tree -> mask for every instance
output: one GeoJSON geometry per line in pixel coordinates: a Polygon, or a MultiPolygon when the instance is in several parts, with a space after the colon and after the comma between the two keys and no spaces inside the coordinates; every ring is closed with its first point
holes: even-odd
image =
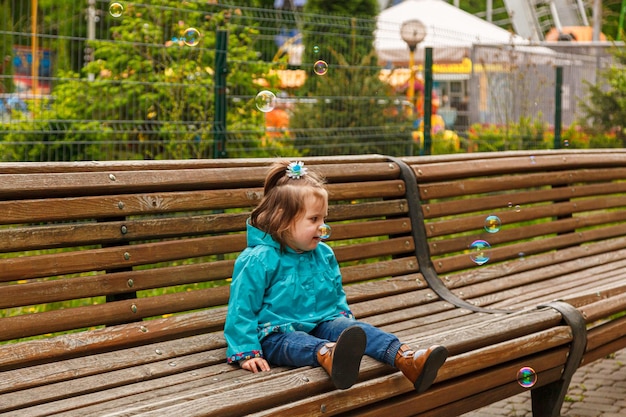
{"type": "Polygon", "coordinates": [[[296,146],[308,154],[314,155],[344,153],[372,153],[405,154],[410,151],[409,123],[402,123],[401,112],[395,113],[388,111],[393,105],[393,93],[390,87],[381,81],[378,76],[380,70],[373,44],[373,34],[376,24],[375,18],[378,8],[376,0],[341,2],[326,0],[308,0],[305,8],[306,16],[302,26],[303,41],[305,46],[303,66],[307,73],[307,82],[296,94],[310,98],[307,103],[298,105],[291,120],[290,128],[296,137],[296,146]],[[314,62],[319,60],[328,65],[328,73],[314,71],[314,62]]]}
{"type": "Polygon", "coordinates": [[[587,83],[589,90],[588,96],[579,103],[584,114],[583,119],[581,123],[591,130],[597,132],[598,130],[614,132],[617,139],[621,141],[622,146],[626,146],[626,72],[623,68],[626,64],[626,50],[616,47],[613,54],[615,63],[601,72],[600,75],[601,82],[595,84],[587,83]]]}
{"type": "MultiPolygon", "coordinates": [[[[268,71],[268,65],[258,60],[255,52],[249,48],[254,32],[253,28],[230,25],[229,18],[238,10],[220,8],[196,2],[186,2],[184,10],[180,8],[180,2],[173,0],[153,0],[150,5],[126,3],[123,17],[117,19],[108,14],[103,15],[110,33],[87,44],[93,49],[94,60],[79,71],[61,70],[56,74],[60,80],[53,88],[54,101],[49,104],[49,109],[37,115],[37,119],[28,122],[47,133],[43,139],[54,143],[60,148],[69,147],[76,142],[92,142],[91,149],[83,149],[83,155],[74,153],[74,159],[97,158],[103,141],[123,143],[140,158],[162,158],[161,153],[180,158],[197,157],[211,157],[213,145],[212,118],[215,113],[213,96],[215,57],[215,33],[217,29],[229,29],[228,49],[230,65],[227,84],[236,85],[241,94],[253,96],[257,92],[252,80],[268,71]],[[247,62],[245,70],[240,69],[240,62],[247,62]],[[153,146],[142,146],[149,142],[153,146]]],[[[244,110],[247,103],[232,103],[228,107],[227,121],[229,128],[245,130],[246,126],[261,126],[262,115],[244,110]]],[[[16,123],[15,130],[7,134],[7,140],[27,142],[30,136],[16,123]]],[[[18,150],[22,154],[30,154],[30,159],[47,160],[45,155],[38,157],[39,148],[18,150]]],[[[255,135],[251,134],[249,140],[255,140],[255,135]]]]}

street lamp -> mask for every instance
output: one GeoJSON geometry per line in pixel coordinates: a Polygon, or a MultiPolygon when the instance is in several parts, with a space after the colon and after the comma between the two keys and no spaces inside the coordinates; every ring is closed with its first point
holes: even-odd
{"type": "Polygon", "coordinates": [[[408,95],[408,99],[413,105],[415,90],[414,55],[417,45],[426,37],[426,26],[419,20],[414,19],[403,22],[400,28],[400,33],[401,37],[409,47],[409,64],[410,74],[408,95]]]}

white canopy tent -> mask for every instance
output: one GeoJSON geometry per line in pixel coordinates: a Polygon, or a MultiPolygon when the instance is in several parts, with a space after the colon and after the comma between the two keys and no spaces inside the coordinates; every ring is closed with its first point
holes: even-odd
{"type": "Polygon", "coordinates": [[[378,16],[374,45],[382,64],[391,64],[395,66],[404,66],[408,65],[409,50],[407,45],[400,36],[400,27],[404,21],[416,19],[421,21],[426,28],[426,35],[424,39],[419,45],[415,55],[416,61],[423,60],[423,47],[432,47],[434,62],[458,62],[465,58],[469,58],[472,46],[476,44],[529,45],[527,40],[495,25],[462,10],[442,0],[406,0],[399,4],[384,10],[378,16]]]}

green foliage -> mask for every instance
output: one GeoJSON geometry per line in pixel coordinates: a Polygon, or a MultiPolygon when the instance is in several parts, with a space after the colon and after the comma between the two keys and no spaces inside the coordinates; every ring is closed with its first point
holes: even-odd
{"type": "Polygon", "coordinates": [[[379,69],[372,41],[378,5],[375,0],[340,2],[325,0],[308,0],[305,8],[306,16],[303,20],[304,63],[307,76],[305,86],[297,93],[311,98],[310,102],[297,106],[290,121],[290,128],[296,137],[296,146],[308,155],[377,153],[396,154],[406,154],[412,147],[408,122],[400,115],[390,116],[388,98],[395,96],[389,87],[378,78],[379,69]],[[313,69],[313,61],[322,60],[328,64],[328,72],[325,76],[316,74],[313,69]],[[352,16],[349,20],[337,16],[352,16]],[[332,42],[328,42],[329,35],[333,37],[332,42]]]}
{"type": "MultiPolygon", "coordinates": [[[[309,155],[346,154],[380,153],[398,155],[409,153],[412,145],[410,134],[410,125],[400,112],[395,116],[388,114],[389,105],[384,98],[393,96],[389,86],[380,81],[376,73],[367,73],[357,66],[349,66],[341,55],[335,54],[339,67],[329,67],[330,76],[308,75],[316,78],[316,88],[311,103],[299,105],[295,110],[289,126],[296,136],[296,146],[309,155]]],[[[362,58],[365,62],[370,59],[369,55],[362,58]]]]}
{"type": "Polygon", "coordinates": [[[304,8],[305,13],[302,26],[303,32],[303,41],[305,45],[304,62],[312,64],[320,58],[332,66],[341,64],[335,58],[339,56],[344,60],[343,64],[371,66],[375,65],[376,57],[370,54],[373,48],[373,33],[376,27],[374,18],[378,12],[378,5],[376,0],[365,0],[345,2],[341,2],[330,0],[308,0],[304,8]],[[347,26],[345,16],[350,16],[349,26],[347,26]],[[332,43],[328,42],[329,35],[333,37],[332,43]],[[369,56],[370,60],[364,61],[364,57],[369,56]]]}
{"type": "MultiPolygon", "coordinates": [[[[489,124],[485,125],[477,124],[472,125],[468,131],[467,145],[468,151],[480,152],[525,149],[552,149],[554,145],[554,129],[548,129],[544,124],[537,120],[524,119],[517,123],[511,123],[506,126],[489,124]]],[[[622,148],[622,142],[614,132],[609,132],[593,129],[574,123],[561,132],[561,148],[579,149],[596,148],[622,148]]]]}
{"type": "Polygon", "coordinates": [[[535,149],[547,149],[552,147],[552,142],[547,141],[547,126],[539,119],[534,119],[527,117],[522,117],[518,123],[511,122],[507,124],[501,125],[488,124],[486,125],[476,124],[472,125],[468,131],[467,146],[469,151],[489,152],[496,151],[512,150],[535,149]]]}
{"type": "MultiPolygon", "coordinates": [[[[150,159],[162,158],[161,154],[176,158],[211,157],[213,145],[212,120],[215,113],[214,102],[215,34],[218,29],[229,30],[228,53],[230,63],[227,84],[235,86],[239,94],[254,96],[257,88],[253,83],[253,78],[262,77],[269,69],[269,65],[262,62],[250,48],[256,32],[250,27],[230,25],[229,20],[234,12],[229,9],[211,10],[211,6],[188,1],[182,11],[177,0],[154,0],[149,7],[140,4],[126,3],[123,18],[115,19],[107,13],[102,15],[110,33],[89,43],[94,59],[79,72],[59,70],[56,75],[59,79],[52,92],[54,99],[45,110],[33,115],[32,125],[39,126],[53,119],[54,125],[46,126],[47,135],[42,140],[58,142],[60,147],[76,141],[92,142],[91,148],[83,148],[73,159],[99,158],[99,152],[105,152],[104,142],[128,143],[128,149],[142,148],[135,157],[150,159]],[[200,34],[200,44],[191,46],[182,42],[187,28],[196,28],[200,34]],[[246,63],[245,70],[241,70],[241,61],[246,63]],[[152,146],[141,146],[149,142],[152,146]]],[[[255,112],[249,112],[249,102],[228,102],[227,125],[234,130],[262,126],[262,116],[255,112]]],[[[22,123],[13,123],[7,126],[10,131],[5,140],[16,142],[26,142],[33,139],[22,123]]],[[[27,155],[34,160],[46,160],[46,155],[36,155],[40,147],[25,144],[23,148],[14,150],[17,155],[27,155]]],[[[262,132],[250,134],[250,140],[260,140],[262,132]]]]}
{"type": "Polygon", "coordinates": [[[590,130],[595,132],[604,131],[609,131],[615,133],[616,137],[621,140],[622,146],[626,146],[626,71],[623,70],[626,63],[626,50],[623,48],[615,47],[613,53],[616,63],[612,66],[603,70],[600,74],[601,82],[595,84],[587,83],[589,91],[587,97],[579,103],[584,114],[581,123],[590,130]]]}

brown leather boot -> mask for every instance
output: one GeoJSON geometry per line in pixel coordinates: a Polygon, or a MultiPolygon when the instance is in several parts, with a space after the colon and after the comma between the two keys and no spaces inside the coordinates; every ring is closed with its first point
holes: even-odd
{"type": "Polygon", "coordinates": [[[318,362],[326,371],[330,376],[333,383],[339,389],[347,389],[356,383],[359,373],[360,363],[364,353],[366,344],[366,336],[364,331],[358,326],[353,326],[344,330],[339,337],[336,343],[326,343],[317,353],[317,358],[318,362]]]}
{"type": "Polygon", "coordinates": [[[436,345],[424,350],[414,351],[406,345],[402,345],[398,351],[395,358],[395,367],[399,369],[413,384],[418,393],[426,391],[434,381],[440,368],[448,357],[448,351],[444,346],[436,345]]]}

